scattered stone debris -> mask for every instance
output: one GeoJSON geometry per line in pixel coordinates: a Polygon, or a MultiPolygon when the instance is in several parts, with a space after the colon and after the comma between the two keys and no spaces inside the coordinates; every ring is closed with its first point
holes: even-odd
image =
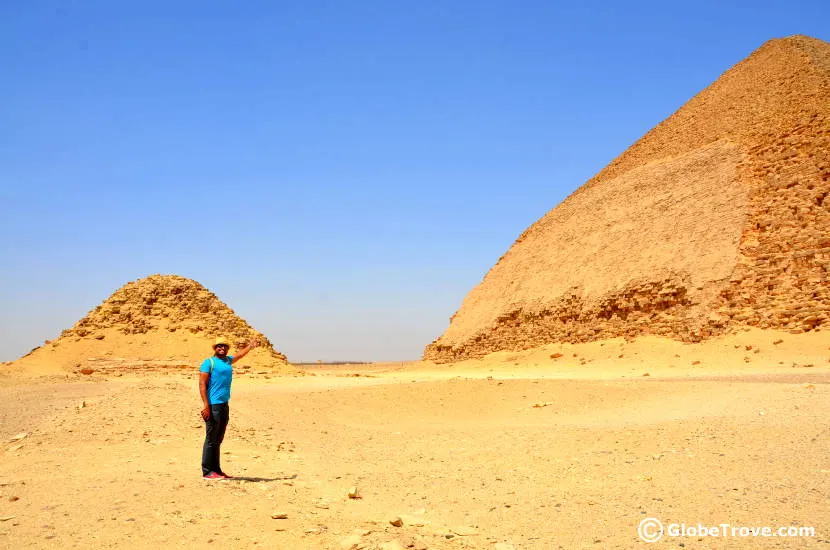
{"type": "Polygon", "coordinates": [[[340,543],[341,548],[345,550],[361,550],[368,547],[362,540],[361,536],[357,534],[352,534],[342,539],[340,543]]]}
{"type": "Polygon", "coordinates": [[[400,517],[405,525],[409,526],[418,527],[423,527],[430,522],[422,518],[411,515],[402,515],[398,517],[400,517]]]}

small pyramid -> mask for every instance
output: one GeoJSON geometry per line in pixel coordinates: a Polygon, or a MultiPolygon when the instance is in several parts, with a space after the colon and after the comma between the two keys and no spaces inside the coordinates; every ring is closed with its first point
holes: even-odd
{"type": "Polygon", "coordinates": [[[830,197],[830,44],[804,35],[769,41],[645,135],[559,205],[526,230],[464,300],[445,333],[425,349],[424,358],[438,363],[478,357],[496,351],[517,351],[557,342],[577,343],[622,336],[659,335],[691,342],[711,337],[740,326],[800,332],[814,330],[830,322],[830,197]]]}
{"type": "Polygon", "coordinates": [[[220,335],[230,339],[233,347],[230,354],[246,345],[251,338],[258,338],[261,345],[239,363],[240,367],[282,369],[289,366],[286,357],[275,349],[268,339],[249,325],[215,295],[196,281],[175,275],[153,275],[124,285],[72,327],[63,331],[58,339],[48,342],[20,359],[17,363],[32,365],[50,365],[72,370],[161,370],[178,367],[190,369],[212,354],[212,341],[220,335]]]}

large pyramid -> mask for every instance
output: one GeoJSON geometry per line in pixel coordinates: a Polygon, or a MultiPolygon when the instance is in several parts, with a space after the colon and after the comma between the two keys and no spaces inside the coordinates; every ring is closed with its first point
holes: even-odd
{"type": "Polygon", "coordinates": [[[830,304],[827,274],[830,258],[830,154],[830,44],[804,35],[769,41],[653,129],[550,212],[525,231],[465,299],[446,332],[426,348],[424,358],[441,362],[477,357],[494,351],[525,349],[555,342],[582,342],[611,337],[653,334],[694,342],[739,326],[783,329],[798,332],[815,330],[829,322],[830,304]]]}
{"type": "Polygon", "coordinates": [[[211,346],[214,338],[221,335],[230,338],[235,350],[243,347],[252,337],[259,337],[261,345],[238,364],[242,367],[284,370],[288,367],[286,357],[274,349],[269,340],[249,325],[215,295],[196,281],[175,275],[153,275],[124,285],[72,327],[62,332],[59,338],[46,343],[21,359],[15,364],[49,366],[72,370],[166,370],[177,367],[192,368],[212,353],[211,346]]]}

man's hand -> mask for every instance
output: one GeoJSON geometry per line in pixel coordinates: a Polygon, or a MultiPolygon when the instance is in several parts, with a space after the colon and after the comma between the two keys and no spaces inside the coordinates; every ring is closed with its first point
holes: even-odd
{"type": "Polygon", "coordinates": [[[211,410],[210,406],[207,406],[202,409],[201,414],[202,418],[206,421],[210,420],[211,418],[211,410]]]}
{"type": "Polygon", "coordinates": [[[260,345],[260,341],[258,337],[249,341],[246,346],[233,356],[232,363],[233,365],[239,360],[246,356],[250,351],[254,349],[260,345]]]}

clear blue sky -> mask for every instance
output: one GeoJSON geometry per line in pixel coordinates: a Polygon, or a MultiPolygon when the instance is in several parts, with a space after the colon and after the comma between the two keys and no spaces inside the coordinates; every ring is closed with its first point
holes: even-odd
{"type": "Polygon", "coordinates": [[[4,208],[0,244],[0,299],[3,303],[1,360],[12,360],[68,327],[126,282],[154,273],[175,273],[199,280],[267,336],[293,360],[388,360],[418,358],[424,346],[442,333],[466,294],[524,230],[650,129],[766,40],[800,33],[830,40],[830,1],[591,2],[428,0],[260,2],[31,2],[0,3],[0,195],[4,208]]]}

